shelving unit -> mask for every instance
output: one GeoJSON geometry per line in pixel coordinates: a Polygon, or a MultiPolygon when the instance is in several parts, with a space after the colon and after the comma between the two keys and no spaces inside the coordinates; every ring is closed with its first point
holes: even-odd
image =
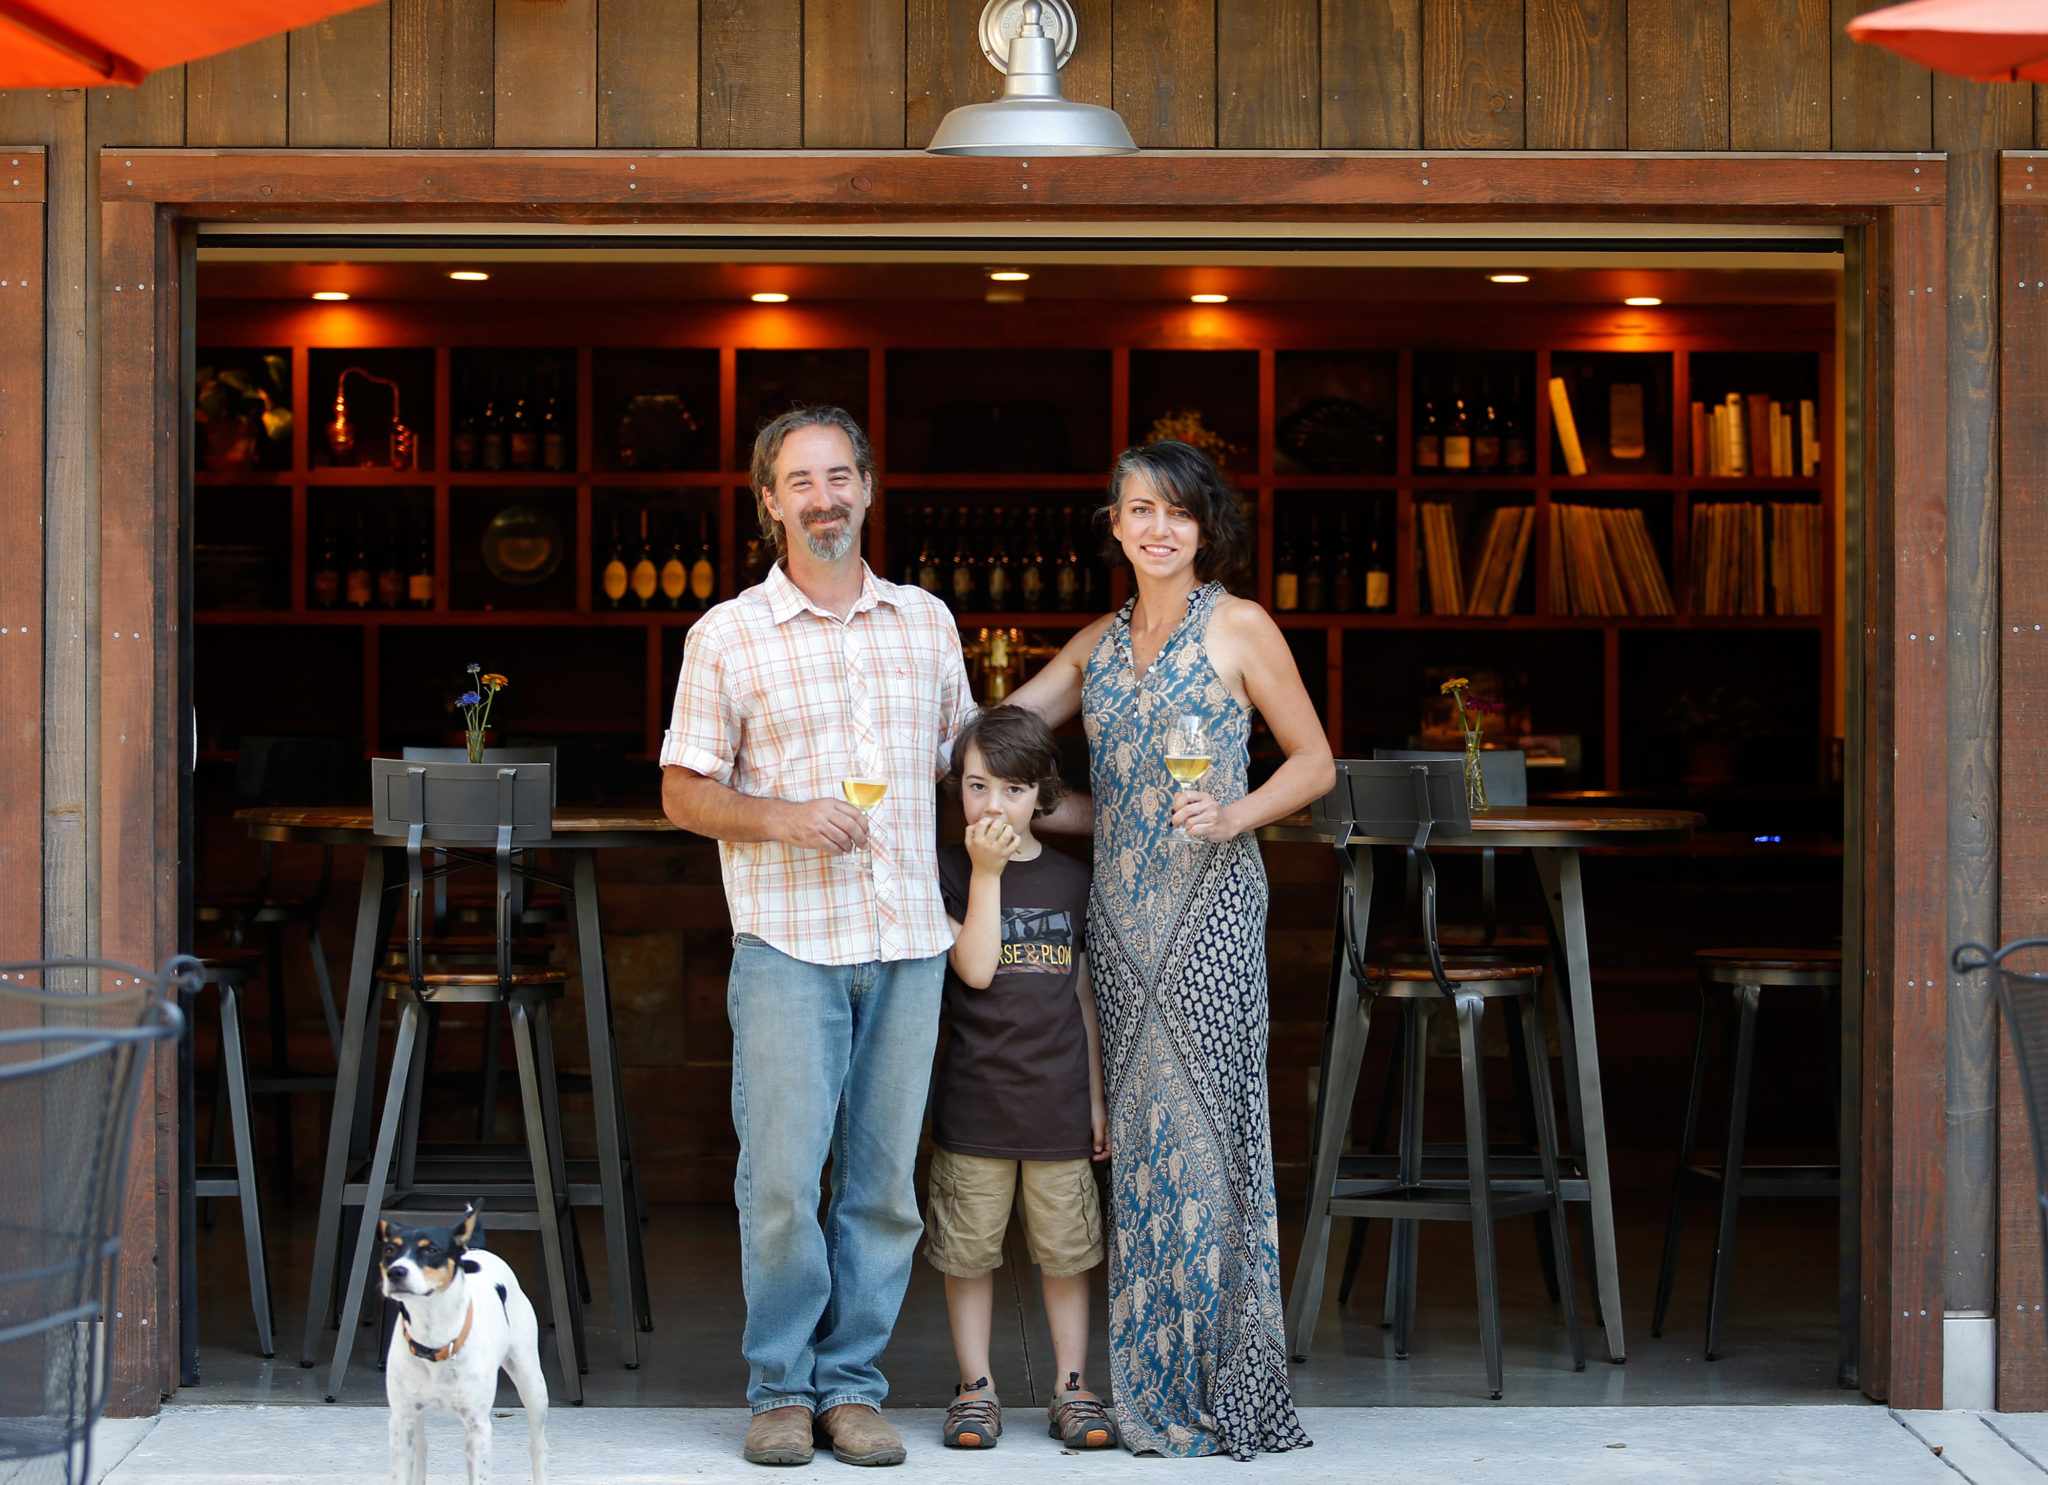
{"type": "MultiPolygon", "coordinates": [[[[1785,765],[1790,788],[1825,785],[1836,655],[1833,338],[1825,306],[1718,307],[1661,313],[1553,306],[1515,316],[1412,307],[1270,303],[1226,313],[1158,303],[920,308],[881,301],[802,307],[535,305],[519,316],[443,302],[323,307],[268,301],[201,300],[200,344],[225,357],[267,347],[289,352],[297,414],[290,468],[197,474],[197,534],[225,529],[272,554],[268,606],[197,611],[201,668],[288,654],[302,636],[332,665],[344,634],[360,641],[333,684],[356,688],[366,749],[385,752],[433,728],[420,706],[392,689],[473,657],[515,674],[507,731],[601,735],[641,760],[656,753],[691,611],[607,609],[597,574],[609,542],[608,511],[650,500],[709,517],[722,599],[735,591],[754,518],[745,467],[753,425],[796,400],[839,400],[866,420],[882,476],[867,546],[877,570],[899,581],[915,553],[917,516],[1000,505],[1092,510],[1116,447],[1142,439],[1156,417],[1192,406],[1233,446],[1225,468],[1255,510],[1258,554],[1246,586],[1271,609],[1276,535],[1307,510],[1385,509],[1393,535],[1393,604],[1387,613],[1279,613],[1334,745],[1346,753],[1404,739],[1416,724],[1417,669],[1506,661],[1527,693],[1535,732],[1579,734],[1586,761],[1576,788],[1640,788],[1654,771],[1634,763],[1673,662],[1740,673],[1763,645],[1788,669],[1774,696],[1799,698],[1783,732],[1812,750],[1785,765]],[[1819,614],[1716,618],[1691,612],[1687,584],[1691,505],[1700,499],[1817,500],[1827,534],[1819,614]],[[435,597],[431,610],[323,610],[308,606],[307,576],[320,513],[370,496],[407,495],[432,511],[435,597]],[[1670,617],[1574,617],[1551,590],[1549,508],[1580,495],[1643,506],[1676,608],[1670,617]],[[1431,615],[1419,565],[1417,502],[1450,495],[1481,512],[1506,499],[1535,506],[1534,536],[1515,612],[1499,617],[1431,615]],[[446,469],[458,388],[498,366],[558,365],[575,447],[573,470],[525,472],[446,469]],[[1519,475],[1418,472],[1411,458],[1421,379],[1480,365],[1520,381],[1534,461],[1519,475]],[[1819,410],[1822,463],[1812,478],[1690,476],[1690,405],[1696,380],[1711,397],[1731,389],[1811,396],[1819,410]],[[404,410],[420,438],[420,469],[325,468],[315,461],[333,378],[351,357],[416,368],[404,410]],[[470,544],[486,492],[559,504],[570,572],[554,607],[526,607],[510,588],[493,603],[456,546],[470,544]],[[1544,387],[1603,365],[1627,367],[1646,391],[1646,457],[1564,474],[1544,387]],[[702,427],[688,469],[622,469],[610,440],[619,398],[669,378],[702,427]],[[1346,472],[1308,473],[1281,448],[1278,431],[1299,405],[1336,395],[1368,408],[1380,431],[1346,472]],[[620,687],[546,719],[517,706],[522,673],[561,696],[550,654],[620,687]],[[431,360],[431,406],[414,411],[414,388],[431,360]]],[[[964,612],[963,629],[1021,628],[1057,641],[1091,613],[964,612]]],[[[238,731],[291,731],[292,717],[219,705],[201,746],[219,753],[238,731]]],[[[1105,570],[1095,612],[1125,597],[1124,572],[1105,570]]],[[[1605,410],[1579,421],[1592,448],[1605,410]]]]}

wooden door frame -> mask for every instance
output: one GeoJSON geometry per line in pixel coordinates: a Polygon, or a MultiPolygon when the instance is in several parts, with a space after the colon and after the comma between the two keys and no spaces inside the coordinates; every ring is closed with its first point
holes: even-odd
{"type": "MultiPolygon", "coordinates": [[[[888,223],[1302,223],[1658,222],[1841,225],[1860,237],[1863,407],[1862,604],[1858,619],[1861,746],[1851,758],[1862,919],[1844,933],[1862,993],[1844,996],[1860,1020],[1861,1150],[1843,1150],[1860,1188],[1861,1386],[1900,1407],[1940,1407],[1942,1355],[1945,655],[1945,473],[1944,162],[1943,155],[1152,151],[1112,159],[943,159],[916,152],[760,151],[352,151],[102,150],[102,574],[100,779],[101,939],[108,952],[148,964],[175,945],[178,776],[175,707],[182,466],[179,251],[194,223],[416,224],[810,224],[868,232],[888,223]]],[[[122,1296],[152,1322],[115,1338],[117,1376],[165,1378],[174,1364],[176,1321],[164,1283],[143,1287],[132,1263],[122,1296]]],[[[169,1193],[159,1181],[154,1196],[131,1192],[130,1233],[169,1249],[169,1193]]],[[[170,1125],[157,1119],[136,1164],[149,1171],[170,1125]]]]}

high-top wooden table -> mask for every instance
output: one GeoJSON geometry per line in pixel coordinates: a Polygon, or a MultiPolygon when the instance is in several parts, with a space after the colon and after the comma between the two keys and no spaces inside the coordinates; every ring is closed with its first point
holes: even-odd
{"type": "MultiPolygon", "coordinates": [[[[1589,847],[1667,847],[1686,844],[1704,817],[1690,812],[1564,805],[1497,807],[1473,816],[1470,836],[1431,835],[1430,850],[1520,848],[1528,850],[1542,887],[1564,979],[1556,997],[1569,1123],[1591,1218],[1595,1291],[1613,1363],[1626,1360],[1609,1160],[1600,1080],[1580,850],[1589,847]]],[[[1332,1067],[1330,1054],[1341,1017],[1358,1015],[1358,988],[1352,984],[1339,920],[1319,1088],[1321,1105],[1311,1177],[1310,1221],[1289,1301],[1284,1330],[1291,1353],[1305,1355],[1324,1287],[1329,1219],[1327,1211],[1348,1126],[1359,1067],[1332,1067]]],[[[1360,937],[1367,929],[1373,877],[1372,846],[1407,846],[1409,839],[1352,835],[1349,844],[1358,878],[1360,937]]],[[[1331,837],[1320,833],[1304,815],[1259,830],[1261,840],[1331,844],[1331,837]]]]}
{"type": "MultiPolygon", "coordinates": [[[[241,809],[235,816],[254,839],[367,847],[343,1019],[343,1037],[326,1159],[301,1365],[314,1366],[336,1260],[343,1190],[351,1161],[365,1158],[373,1126],[372,1095],[375,1076],[377,998],[372,976],[393,928],[406,875],[404,839],[373,836],[371,809],[365,806],[266,806],[241,809]]],[[[634,1293],[630,1245],[637,1247],[637,1227],[623,1183],[623,1102],[611,1022],[594,854],[599,849],[672,846],[684,837],[656,807],[556,807],[550,837],[521,844],[521,851],[548,851],[566,857],[585,1007],[612,1302],[624,1365],[638,1366],[637,1332],[647,1316],[646,1295],[634,1293]]]]}

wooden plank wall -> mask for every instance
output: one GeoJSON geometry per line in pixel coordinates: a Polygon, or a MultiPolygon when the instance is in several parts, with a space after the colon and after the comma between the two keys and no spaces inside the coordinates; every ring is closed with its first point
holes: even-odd
{"type": "MultiPolygon", "coordinates": [[[[1067,96],[1118,107],[1142,147],[1745,150],[1919,150],[1963,147],[1982,133],[1986,99],[2007,147],[2048,142],[2048,111],[2027,87],[1964,89],[1844,37],[1841,23],[1868,5],[1858,0],[1680,0],[1631,7],[1622,0],[1079,0],[1080,49],[1062,77],[1067,96]]],[[[132,134],[197,146],[324,148],[921,148],[951,106],[995,97],[1001,85],[975,41],[976,0],[389,0],[177,70],[181,86],[109,106],[132,134]]]]}
{"type": "MultiPolygon", "coordinates": [[[[0,143],[46,147],[50,164],[41,253],[41,426],[10,420],[0,440],[0,492],[23,478],[16,438],[40,444],[41,594],[0,582],[0,628],[23,602],[40,609],[40,657],[0,654],[0,679],[17,699],[20,670],[41,671],[41,948],[56,953],[111,947],[163,905],[100,891],[103,854],[156,847],[160,817],[102,812],[108,781],[133,766],[107,722],[167,675],[168,652],[110,638],[118,610],[123,634],[155,634],[161,594],[107,591],[121,560],[100,539],[123,494],[100,476],[115,473],[119,378],[105,378],[100,333],[105,275],[142,271],[134,220],[97,206],[104,147],[901,149],[922,147],[949,107],[994,96],[999,84],[973,38],[980,0],[385,0],[332,20],[157,75],[140,90],[0,94],[0,143]]],[[[1847,40],[1840,28],[1865,0],[1110,0],[1077,0],[1081,47],[1062,78],[1068,97],[1117,106],[1145,148],[1978,151],[2048,142],[2048,104],[2028,88],[1969,89],[1847,40]]],[[[1871,1239],[1888,1263],[1939,1262],[1939,1217],[1889,1206],[1892,1176],[1941,1179],[1939,1069],[1942,1027],[1890,997],[1942,978],[1917,941],[1872,960],[1870,989],[1904,1041],[1873,1043],[1873,1086],[1912,1085],[1916,1125],[1873,1153],[1871,1199],[1886,1221],[1871,1239]]],[[[1874,1316],[1864,1382],[1880,1390],[1892,1359],[1912,1351],[1921,1370],[1891,1375],[1892,1401],[1912,1407],[1939,1404],[1938,1364],[1874,1316]]],[[[117,1411],[143,1410],[168,1381],[165,1360],[123,1348],[117,1411]]],[[[1946,890],[1939,869],[1893,856],[1887,839],[1872,858],[1897,891],[1946,890]]],[[[1883,786],[1901,810],[1942,795],[1940,774],[1883,786]]],[[[1993,436],[1994,411],[1953,432],[1973,451],[1993,436]]],[[[0,379],[23,342],[0,307],[0,379]]],[[[10,911],[21,909],[19,855],[0,859],[10,911]]],[[[1925,233],[1904,233],[1884,251],[1925,258],[1925,233]]],[[[1965,357],[1990,356],[1994,336],[1961,335],[1965,357]]],[[[13,251],[18,225],[0,227],[0,258],[13,251]]],[[[1944,252],[1936,242],[1928,282],[1943,282],[1944,252]]],[[[2006,308],[1997,296],[1977,308],[1991,325],[2006,308]]],[[[1895,695],[1888,669],[1871,694],[1895,695]]],[[[124,481],[139,455],[120,450],[124,481]]]]}
{"type": "MultiPolygon", "coordinates": [[[[45,153],[27,148],[0,151],[0,695],[10,699],[0,716],[0,778],[28,782],[40,776],[43,755],[42,689],[43,619],[42,511],[44,479],[44,437],[45,153]]],[[[0,896],[0,962],[36,959],[41,951],[43,826],[40,791],[18,786],[0,790],[0,896]]]]}

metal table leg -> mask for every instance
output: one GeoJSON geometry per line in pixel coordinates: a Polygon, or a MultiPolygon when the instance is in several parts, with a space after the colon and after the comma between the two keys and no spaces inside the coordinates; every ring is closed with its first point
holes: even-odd
{"type": "MultiPolygon", "coordinates": [[[[1351,974],[1345,947],[1344,908],[1340,899],[1333,951],[1332,981],[1318,1088],[1318,1110],[1307,1215],[1302,1242],[1283,1322],[1289,1353],[1294,1360],[1306,1360],[1324,1290],[1330,1222],[1328,1207],[1350,1124],[1352,1104],[1367,1039],[1369,1009],[1361,1003],[1359,987],[1351,974]]],[[[1365,943],[1374,873],[1371,848],[1360,846],[1352,851],[1358,874],[1353,933],[1365,943]]]]}
{"type": "Polygon", "coordinates": [[[366,851],[343,1021],[342,1041],[327,1144],[301,1358],[303,1368],[315,1365],[321,1327],[329,1311],[337,1249],[344,1182],[357,1139],[367,1139],[370,1125],[359,1113],[369,1102],[374,1080],[374,1020],[378,1003],[372,979],[379,952],[388,938],[397,909],[396,897],[384,890],[394,859],[402,861],[401,853],[373,846],[366,851]]]}
{"type": "Polygon", "coordinates": [[[613,1043],[594,853],[589,850],[571,850],[578,954],[584,997],[612,1309],[623,1363],[628,1369],[638,1367],[638,1316],[632,1276],[634,1243],[626,1225],[637,1218],[629,1214],[623,1177],[620,1076],[613,1043]]]}
{"type": "Polygon", "coordinates": [[[1564,947],[1565,994],[1559,996],[1561,1009],[1569,1000],[1570,1036],[1576,1069],[1568,1081],[1576,1083],[1578,1121],[1583,1128],[1573,1130],[1587,1172],[1594,1251],[1594,1281],[1612,1363],[1626,1361],[1611,1178],[1599,1070],[1580,854],[1575,848],[1534,848],[1531,852],[1557,934],[1564,947]]]}

